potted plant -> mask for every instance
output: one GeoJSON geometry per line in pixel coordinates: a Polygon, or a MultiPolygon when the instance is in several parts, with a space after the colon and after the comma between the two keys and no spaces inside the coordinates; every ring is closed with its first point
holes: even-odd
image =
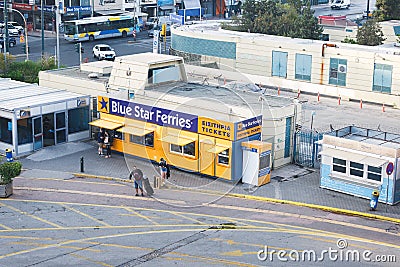
{"type": "Polygon", "coordinates": [[[12,181],[14,177],[18,176],[21,172],[21,170],[22,166],[20,162],[16,161],[14,162],[6,162],[1,164],[0,167],[0,196],[1,198],[5,198],[13,194],[13,190],[12,181]]]}

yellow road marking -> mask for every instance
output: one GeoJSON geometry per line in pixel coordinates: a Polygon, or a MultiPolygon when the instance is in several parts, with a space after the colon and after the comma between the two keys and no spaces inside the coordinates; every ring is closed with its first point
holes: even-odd
{"type": "Polygon", "coordinates": [[[131,209],[131,208],[126,207],[123,209],[125,209],[130,212],[134,213],[135,215],[148,221],[152,223],[153,224],[158,225],[158,223],[152,220],[146,216],[143,215],[131,209]]]}
{"type": "MultiPolygon", "coordinates": [[[[305,215],[293,214],[284,212],[268,210],[257,209],[251,208],[232,206],[213,204],[208,204],[208,206],[218,208],[246,211],[253,212],[270,214],[286,216],[290,217],[294,217],[302,219],[307,219],[309,220],[321,222],[334,224],[351,227],[354,228],[367,230],[377,232],[389,234],[394,234],[386,232],[386,230],[357,224],[344,222],[340,221],[336,221],[329,219],[322,218],[309,216],[305,215]]],[[[314,231],[318,231],[320,230],[316,230],[314,231]]]]}
{"type": "Polygon", "coordinates": [[[91,259],[75,253],[70,253],[72,254],[68,254],[74,256],[74,257],[88,261],[93,263],[97,263],[96,264],[108,267],[115,267],[112,265],[110,265],[106,263],[98,261],[95,261],[91,259]]]}
{"type": "MultiPolygon", "coordinates": [[[[158,201],[158,200],[151,198],[138,198],[134,196],[130,195],[122,195],[112,194],[93,192],[79,191],[75,190],[55,189],[43,188],[21,187],[14,187],[14,190],[23,190],[32,191],[53,192],[64,193],[75,194],[86,195],[97,196],[115,198],[132,199],[144,201],[158,201]]],[[[179,201],[167,199],[163,199],[163,202],[175,204],[185,204],[185,202],[183,201],[179,201]]]]}
{"type": "MultiPolygon", "coordinates": [[[[45,244],[34,242],[28,242],[16,241],[14,242],[10,242],[9,244],[21,245],[32,246],[41,247],[46,246],[49,244],[45,244]]],[[[69,246],[65,245],[59,247],[72,249],[76,250],[80,250],[84,249],[86,251],[96,252],[100,252],[103,250],[98,249],[88,248],[84,248],[77,246],[69,246]]]]}
{"type": "Polygon", "coordinates": [[[0,203],[1,206],[7,207],[7,208],[17,212],[21,214],[32,218],[40,221],[47,224],[51,225],[55,227],[59,228],[62,227],[58,225],[54,223],[53,223],[41,218],[34,215],[28,214],[28,213],[11,206],[10,206],[6,204],[0,203]]]}
{"type": "Polygon", "coordinates": [[[0,224],[0,228],[1,227],[7,230],[13,230],[13,229],[2,224],[0,224]]]}
{"type": "Polygon", "coordinates": [[[174,214],[172,215],[178,216],[191,221],[198,223],[202,225],[206,224],[205,223],[199,220],[186,216],[182,214],[176,213],[178,212],[169,211],[169,213],[174,214]]]}
{"type": "Polygon", "coordinates": [[[71,180],[74,179],[78,179],[76,178],[63,179],[57,178],[40,178],[34,177],[36,178],[28,177],[30,178],[24,177],[17,177],[13,179],[19,178],[17,179],[22,180],[22,179],[29,180],[37,180],[52,181],[65,182],[74,183],[91,184],[106,185],[113,186],[124,187],[127,185],[121,184],[111,183],[99,182],[95,182],[80,180],[71,180]]]}
{"type": "MultiPolygon", "coordinates": [[[[307,236],[299,236],[299,237],[313,240],[318,241],[320,241],[328,243],[337,244],[337,240],[333,240],[329,239],[318,238],[307,236]]],[[[361,248],[367,250],[371,249],[371,247],[370,246],[366,247],[368,246],[363,246],[355,244],[349,244],[348,248],[349,246],[354,247],[361,248]]]]}
{"type": "Polygon", "coordinates": [[[85,213],[68,206],[64,204],[61,204],[61,206],[65,207],[65,208],[74,212],[78,214],[88,218],[96,222],[106,226],[112,226],[108,224],[93,217],[85,213]]]}

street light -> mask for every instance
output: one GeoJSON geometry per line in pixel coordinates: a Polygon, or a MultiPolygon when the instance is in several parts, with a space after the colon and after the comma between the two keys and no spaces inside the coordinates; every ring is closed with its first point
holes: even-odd
{"type": "Polygon", "coordinates": [[[44,55],[44,15],[43,4],[43,0],[41,0],[41,54],[43,58],[44,55]]]}
{"type": "Polygon", "coordinates": [[[29,59],[28,44],[28,38],[27,23],[25,18],[22,13],[18,10],[14,9],[11,10],[14,11],[18,13],[22,18],[24,22],[24,26],[25,40],[26,57],[26,61],[30,60],[29,59]]]}

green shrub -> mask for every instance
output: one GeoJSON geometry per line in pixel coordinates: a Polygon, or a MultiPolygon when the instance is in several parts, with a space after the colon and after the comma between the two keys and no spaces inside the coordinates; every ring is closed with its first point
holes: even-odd
{"type": "Polygon", "coordinates": [[[6,162],[0,165],[0,184],[7,184],[11,182],[14,177],[18,176],[21,172],[22,165],[20,162],[14,161],[16,162],[6,162]]]}

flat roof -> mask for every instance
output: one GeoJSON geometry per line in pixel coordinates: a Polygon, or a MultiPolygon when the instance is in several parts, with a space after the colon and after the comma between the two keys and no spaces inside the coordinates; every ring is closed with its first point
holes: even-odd
{"type": "Polygon", "coordinates": [[[377,145],[396,149],[400,148],[400,135],[398,134],[386,132],[378,130],[365,128],[352,125],[353,126],[348,126],[325,134],[337,137],[369,144],[377,145]]]}
{"type": "Polygon", "coordinates": [[[78,94],[69,92],[65,90],[43,87],[36,84],[31,84],[17,81],[6,78],[0,78],[0,109],[9,111],[13,111],[17,109],[38,106],[56,102],[65,101],[81,97],[85,97],[85,95],[78,94]]]}
{"type": "Polygon", "coordinates": [[[306,39],[295,38],[280,36],[263,34],[259,33],[253,33],[234,31],[221,29],[221,22],[217,21],[208,21],[204,22],[196,22],[192,24],[188,25],[177,26],[173,27],[173,33],[186,32],[199,32],[199,36],[212,35],[226,37],[231,37],[233,43],[235,38],[241,38],[251,40],[270,42],[276,42],[307,45],[321,45],[325,43],[333,43],[338,44],[339,47],[357,51],[368,51],[372,52],[381,53],[398,54],[400,49],[395,47],[387,48],[389,47],[358,45],[337,42],[306,39]]]}
{"type": "Polygon", "coordinates": [[[263,88],[258,91],[253,91],[247,86],[248,84],[240,82],[232,82],[225,86],[219,86],[189,82],[171,82],[173,83],[153,84],[146,87],[144,91],[151,91],[159,93],[161,95],[165,94],[191,98],[197,98],[199,99],[206,98],[210,105],[223,103],[229,105],[239,107],[250,108],[257,110],[264,104],[264,107],[279,108],[285,107],[293,104],[294,100],[293,98],[270,95],[263,93],[263,88]],[[261,98],[262,95],[263,102],[261,98]]]}
{"type": "Polygon", "coordinates": [[[180,61],[181,62],[183,61],[182,57],[174,56],[170,55],[147,52],[146,53],[142,53],[123,56],[117,57],[115,61],[119,61],[134,62],[142,63],[150,65],[153,64],[158,64],[168,62],[180,61]]]}

